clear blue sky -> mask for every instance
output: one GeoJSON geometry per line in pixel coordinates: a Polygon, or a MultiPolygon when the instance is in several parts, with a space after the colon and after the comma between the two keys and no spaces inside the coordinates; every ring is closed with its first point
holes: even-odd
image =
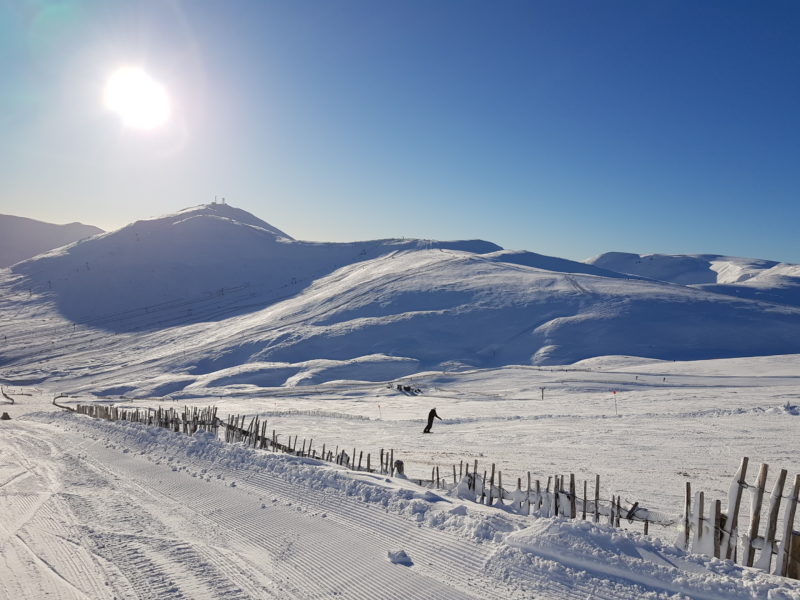
{"type": "Polygon", "coordinates": [[[800,262],[800,1],[719,0],[413,1],[231,1],[0,0],[0,212],[55,222],[81,221],[109,229],[222,197],[300,239],[339,241],[399,236],[444,239],[483,238],[507,247],[578,259],[611,250],[676,253],[710,252],[800,262]],[[170,91],[174,116],[164,128],[146,132],[126,130],[102,104],[103,84],[118,65],[139,64],[170,91]]]}

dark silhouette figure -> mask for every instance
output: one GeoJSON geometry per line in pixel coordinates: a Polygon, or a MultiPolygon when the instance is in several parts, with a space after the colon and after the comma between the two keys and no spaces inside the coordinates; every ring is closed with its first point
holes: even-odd
{"type": "Polygon", "coordinates": [[[428,415],[427,425],[422,433],[430,433],[433,424],[434,418],[441,419],[436,412],[436,408],[432,408],[428,415]]]}

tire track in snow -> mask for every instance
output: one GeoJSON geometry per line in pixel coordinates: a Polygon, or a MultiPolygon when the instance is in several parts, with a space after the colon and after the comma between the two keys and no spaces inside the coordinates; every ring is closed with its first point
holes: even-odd
{"type": "MultiPolygon", "coordinates": [[[[342,556],[342,528],[352,529],[353,523],[344,523],[326,519],[298,525],[296,516],[288,530],[285,522],[289,519],[287,507],[272,507],[276,517],[270,520],[257,498],[265,492],[283,493],[294,487],[277,478],[272,488],[249,491],[245,507],[241,503],[221,502],[219,484],[211,484],[180,472],[179,478],[169,477],[169,484],[163,480],[165,470],[171,474],[172,468],[113,452],[114,460],[101,451],[96,458],[107,464],[113,464],[115,472],[124,464],[125,472],[142,485],[184,503],[204,516],[246,537],[257,546],[269,551],[274,558],[287,552],[282,542],[299,527],[302,534],[291,546],[293,567],[298,575],[293,581],[311,581],[315,584],[304,591],[303,597],[317,597],[320,588],[334,592],[346,590],[349,597],[366,599],[392,597],[392,590],[405,589],[409,597],[452,598],[475,597],[475,592],[466,589],[469,577],[460,581],[454,590],[454,576],[445,583],[426,579],[433,575],[442,580],[448,571],[459,570],[459,566],[448,563],[440,574],[426,564],[436,561],[418,559],[417,571],[426,575],[425,579],[397,576],[403,573],[403,568],[386,561],[387,551],[397,549],[397,542],[389,544],[385,535],[376,541],[364,540],[363,531],[348,535],[345,546],[352,557],[342,556]],[[376,581],[374,577],[364,577],[356,567],[361,563],[372,563],[372,568],[381,570],[382,581],[376,581]]],[[[405,536],[411,540],[425,530],[416,523],[397,519],[405,529],[405,536]]],[[[476,544],[463,541],[469,549],[459,554],[461,560],[476,553],[476,544]]],[[[324,504],[310,502],[312,512],[330,512],[330,508],[324,504]]],[[[309,507],[308,490],[304,488],[296,492],[304,506],[309,507]]],[[[425,552],[424,548],[429,542],[418,542],[421,556],[425,552]]],[[[380,519],[386,518],[383,510],[379,510],[380,519]]],[[[503,594],[489,594],[495,597],[509,597],[503,594]]],[[[359,506],[364,503],[354,500],[352,504],[359,506]]],[[[249,475],[245,471],[231,475],[249,475]]],[[[244,490],[233,490],[238,494],[245,494],[244,490]]],[[[490,591],[492,586],[481,586],[490,591]]]]}

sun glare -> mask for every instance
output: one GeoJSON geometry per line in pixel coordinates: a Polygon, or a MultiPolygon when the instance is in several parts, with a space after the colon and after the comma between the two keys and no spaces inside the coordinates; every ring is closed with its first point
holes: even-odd
{"type": "Polygon", "coordinates": [[[120,116],[124,126],[139,129],[154,129],[166,123],[170,115],[170,102],[166,89],[140,68],[132,67],[125,67],[114,72],[106,83],[104,94],[104,102],[106,107],[120,116]]]}

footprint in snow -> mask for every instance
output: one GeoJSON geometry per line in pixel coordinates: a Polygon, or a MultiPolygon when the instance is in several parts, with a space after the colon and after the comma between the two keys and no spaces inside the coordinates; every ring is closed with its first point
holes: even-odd
{"type": "Polygon", "coordinates": [[[391,563],[395,564],[399,564],[405,566],[412,566],[413,562],[404,550],[398,550],[396,551],[388,551],[388,559],[391,563]]]}

